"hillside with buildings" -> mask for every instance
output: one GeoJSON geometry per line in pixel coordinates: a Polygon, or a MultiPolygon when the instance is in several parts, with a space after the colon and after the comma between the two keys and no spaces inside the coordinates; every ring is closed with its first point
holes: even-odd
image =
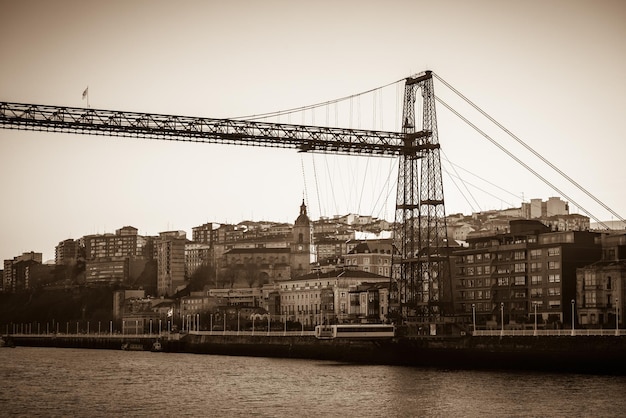
{"type": "MultiPolygon", "coordinates": [[[[142,236],[134,226],[124,226],[111,233],[84,236],[58,242],[54,265],[42,264],[41,253],[29,252],[4,261],[2,279],[3,307],[14,306],[10,321],[49,321],[54,314],[57,321],[106,321],[100,309],[97,315],[90,310],[53,314],[40,301],[33,305],[10,302],[25,298],[45,300],[44,293],[65,295],[69,304],[74,294],[107,288],[114,300],[108,320],[117,325],[142,329],[158,322],[182,325],[186,321],[205,329],[220,317],[226,325],[242,315],[267,315],[309,327],[319,323],[334,322],[379,322],[389,320],[389,278],[392,271],[393,225],[384,220],[352,214],[310,221],[303,201],[293,223],[243,221],[237,224],[206,223],[192,228],[191,240],[185,231],[165,231],[155,236],[142,236]]],[[[534,199],[518,208],[474,213],[470,215],[454,214],[446,217],[452,276],[445,293],[453,320],[465,326],[472,320],[480,327],[523,327],[536,320],[544,327],[559,327],[573,319],[584,326],[612,326],[624,306],[625,248],[626,237],[623,231],[591,231],[588,217],[569,213],[568,204],[557,197],[546,200],[534,199]]]]}

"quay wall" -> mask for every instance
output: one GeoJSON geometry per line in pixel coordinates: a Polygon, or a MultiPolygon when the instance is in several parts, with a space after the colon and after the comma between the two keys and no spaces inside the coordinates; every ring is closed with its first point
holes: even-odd
{"type": "MultiPolygon", "coordinates": [[[[494,336],[432,337],[398,338],[381,340],[348,339],[320,340],[310,336],[216,335],[182,334],[173,338],[160,338],[164,351],[203,354],[312,359],[367,364],[379,364],[450,369],[501,369],[626,375],[626,336],[558,336],[546,337],[494,336]]],[[[11,336],[16,345],[31,346],[107,349],[121,349],[121,343],[141,344],[148,351],[156,337],[127,337],[123,339],[107,337],[11,336]]]]}

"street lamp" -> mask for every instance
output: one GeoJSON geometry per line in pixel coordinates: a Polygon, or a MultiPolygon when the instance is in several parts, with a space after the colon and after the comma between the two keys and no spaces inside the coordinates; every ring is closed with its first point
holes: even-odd
{"type": "Polygon", "coordinates": [[[572,321],[571,330],[571,335],[574,336],[575,334],[575,324],[574,320],[575,318],[574,313],[575,301],[573,298],[571,301],[571,309],[572,313],[571,314],[572,318],[571,323],[572,321]]]}
{"type": "Polygon", "coordinates": [[[476,329],[476,316],[475,305],[473,302],[472,306],[472,310],[473,324],[473,333],[475,333],[476,329]]]}
{"type": "Polygon", "coordinates": [[[619,335],[619,299],[617,298],[615,298],[615,335],[619,335]]]}
{"type": "Polygon", "coordinates": [[[237,314],[238,319],[237,324],[237,335],[239,335],[240,331],[240,312],[238,309],[238,316],[237,314]]]}
{"type": "Polygon", "coordinates": [[[501,335],[505,334],[504,333],[504,316],[503,312],[504,304],[502,301],[500,305],[501,309],[501,335]]]}
{"type": "Polygon", "coordinates": [[[533,302],[534,308],[534,336],[538,335],[537,334],[537,302],[533,302]]]}
{"type": "Polygon", "coordinates": [[[213,313],[211,313],[210,316],[210,335],[212,335],[213,327],[213,313]]]}

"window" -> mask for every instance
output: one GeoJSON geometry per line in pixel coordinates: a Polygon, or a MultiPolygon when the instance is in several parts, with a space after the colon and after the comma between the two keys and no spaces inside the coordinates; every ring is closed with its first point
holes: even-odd
{"type": "Polygon", "coordinates": [[[534,262],[536,263],[531,263],[531,272],[536,272],[541,271],[542,267],[542,263],[540,262],[534,262]]]}
{"type": "Polygon", "coordinates": [[[607,277],[607,281],[606,284],[607,282],[606,288],[607,290],[611,290],[611,276],[609,276],[607,277]]]}
{"type": "Polygon", "coordinates": [[[472,254],[466,256],[466,262],[469,263],[473,263],[474,261],[474,255],[470,255],[472,254]]]}
{"type": "Polygon", "coordinates": [[[530,258],[532,259],[536,259],[540,258],[542,254],[542,250],[540,249],[534,249],[530,251],[530,258]]]}
{"type": "Polygon", "coordinates": [[[596,296],[596,292],[594,291],[588,291],[584,293],[584,306],[592,306],[596,304],[597,302],[596,296]]]}
{"type": "Polygon", "coordinates": [[[548,264],[548,269],[553,270],[560,269],[560,262],[558,261],[550,261],[548,264]]]}
{"type": "Polygon", "coordinates": [[[561,291],[560,287],[552,287],[548,288],[548,295],[551,296],[560,296],[561,292],[561,291]]]}
{"type": "Polygon", "coordinates": [[[543,296],[542,288],[531,288],[531,298],[539,298],[543,296]]]}
{"type": "Polygon", "coordinates": [[[560,283],[560,275],[558,274],[552,274],[548,276],[548,279],[549,283],[560,283]]]}
{"type": "Polygon", "coordinates": [[[531,278],[531,284],[534,285],[538,285],[542,284],[542,276],[538,275],[532,275],[531,278]]]}
{"type": "Polygon", "coordinates": [[[508,286],[509,282],[509,278],[507,277],[501,277],[497,279],[497,282],[498,286],[508,286]]]}
{"type": "Polygon", "coordinates": [[[560,247],[553,247],[548,249],[548,256],[556,256],[560,255],[560,247]]]}
{"type": "Polygon", "coordinates": [[[588,270],[584,272],[584,283],[585,287],[595,287],[597,283],[596,280],[596,276],[595,271],[592,271],[588,270]]]}
{"type": "Polygon", "coordinates": [[[514,254],[514,259],[517,260],[524,260],[526,257],[526,255],[524,251],[515,251],[514,254]]]}
{"type": "Polygon", "coordinates": [[[466,273],[469,277],[470,276],[474,275],[474,267],[468,267],[466,271],[466,273]]]}
{"type": "Polygon", "coordinates": [[[477,266],[476,269],[476,274],[478,275],[482,275],[483,273],[483,266],[477,266]]]}
{"type": "Polygon", "coordinates": [[[515,279],[515,285],[524,285],[526,284],[526,280],[525,276],[516,276],[515,279]]]}
{"type": "Polygon", "coordinates": [[[514,271],[517,272],[525,272],[526,270],[526,264],[524,263],[516,263],[514,266],[514,271]]]}

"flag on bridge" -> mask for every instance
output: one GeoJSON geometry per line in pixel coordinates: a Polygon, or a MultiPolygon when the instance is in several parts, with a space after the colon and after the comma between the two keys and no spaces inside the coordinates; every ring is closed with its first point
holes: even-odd
{"type": "Polygon", "coordinates": [[[83,101],[88,95],[88,87],[83,91],[82,96],[83,101]]]}

